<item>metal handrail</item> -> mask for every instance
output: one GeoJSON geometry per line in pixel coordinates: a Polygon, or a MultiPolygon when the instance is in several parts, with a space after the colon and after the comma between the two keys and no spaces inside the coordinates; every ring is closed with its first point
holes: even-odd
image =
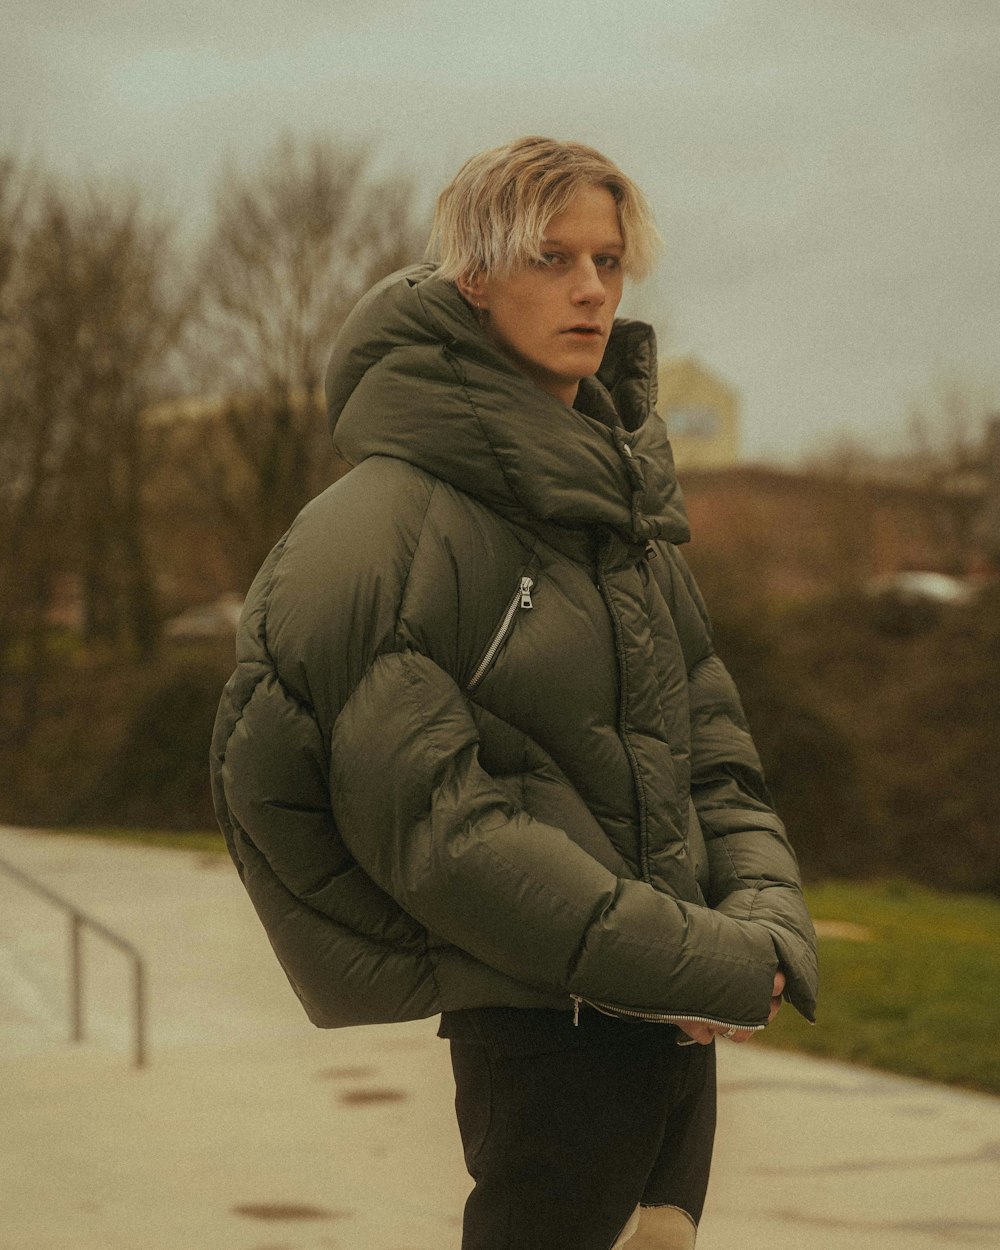
{"type": "Polygon", "coordinates": [[[90,928],[95,934],[124,952],[132,961],[133,977],[134,1065],[140,1068],[145,1066],[147,1061],[146,1034],[146,986],[145,963],[135,947],[72,903],[33,878],[0,856],[0,869],[27,888],[68,913],[70,920],[70,1009],[72,1041],[77,1042],[84,1040],[83,972],[82,961],[82,933],[84,928],[90,928]]]}

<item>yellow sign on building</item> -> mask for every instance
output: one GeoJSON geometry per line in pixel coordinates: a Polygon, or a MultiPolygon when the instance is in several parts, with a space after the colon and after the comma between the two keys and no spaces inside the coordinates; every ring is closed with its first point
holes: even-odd
{"type": "Polygon", "coordinates": [[[694,357],[665,361],[658,370],[658,411],[666,423],[678,469],[718,469],[734,466],[739,460],[739,404],[737,392],[694,357]]]}

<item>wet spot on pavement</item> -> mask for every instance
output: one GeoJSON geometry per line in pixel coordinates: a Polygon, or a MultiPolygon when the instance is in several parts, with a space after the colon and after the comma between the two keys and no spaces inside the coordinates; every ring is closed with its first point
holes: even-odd
{"type": "Polygon", "coordinates": [[[929,1156],[911,1156],[883,1159],[843,1160],[839,1162],[757,1168],[758,1174],[775,1175],[789,1175],[822,1174],[836,1172],[870,1172],[874,1170],[907,1170],[918,1167],[936,1167],[985,1163],[993,1164],[1000,1161],[1000,1140],[990,1140],[969,1151],[929,1156]]]}
{"type": "Polygon", "coordinates": [[[941,1116],[944,1112],[942,1107],[926,1104],[924,1105],[901,1105],[893,1108],[894,1113],[898,1115],[920,1117],[924,1118],[941,1116]]]}
{"type": "Polygon", "coordinates": [[[228,856],[211,852],[207,852],[199,854],[195,862],[199,868],[210,870],[222,870],[227,873],[231,871],[231,862],[228,856]]]}
{"type": "Polygon", "coordinates": [[[371,1067],[363,1066],[338,1066],[321,1070],[315,1074],[315,1079],[322,1080],[332,1080],[361,1079],[373,1076],[377,1070],[371,1067]]]}
{"type": "Polygon", "coordinates": [[[406,1100],[409,1096],[405,1091],[388,1088],[363,1088],[343,1092],[338,1097],[339,1102],[349,1105],[361,1105],[379,1103],[399,1102],[406,1100]]]}
{"type": "Polygon", "coordinates": [[[378,1045],[380,1050],[416,1050],[423,1049],[435,1044],[438,1039],[433,1035],[415,1037],[411,1036],[391,1037],[379,1041],[378,1045]]]}
{"type": "Polygon", "coordinates": [[[231,1209],[233,1213],[260,1220],[327,1220],[348,1218],[354,1213],[348,1210],[326,1209],[306,1204],[294,1203],[268,1202],[270,1203],[249,1203],[237,1205],[231,1209]]]}
{"type": "Polygon", "coordinates": [[[798,1091],[804,1093],[847,1095],[870,1095],[874,1092],[883,1092],[887,1084],[877,1077],[871,1080],[866,1080],[850,1085],[824,1080],[804,1080],[773,1078],[757,1078],[742,1080],[719,1080],[719,1088],[727,1093],[735,1093],[758,1092],[764,1090],[798,1091]]]}
{"type": "Polygon", "coordinates": [[[907,1233],[913,1235],[930,1235],[952,1244],[995,1247],[1000,1233],[1000,1223],[990,1221],[962,1220],[948,1218],[913,1220],[856,1220],[812,1215],[790,1210],[780,1210],[772,1213],[782,1220],[819,1227],[876,1233],[907,1233]]]}

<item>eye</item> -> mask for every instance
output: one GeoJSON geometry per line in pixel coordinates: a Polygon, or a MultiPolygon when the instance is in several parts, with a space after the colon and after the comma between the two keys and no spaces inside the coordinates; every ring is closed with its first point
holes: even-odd
{"type": "Polygon", "coordinates": [[[611,271],[620,270],[622,263],[620,256],[609,254],[595,257],[595,263],[599,268],[611,271]]]}
{"type": "Polygon", "coordinates": [[[564,261],[564,256],[560,253],[548,251],[540,253],[538,264],[542,267],[549,268],[559,265],[564,261]]]}

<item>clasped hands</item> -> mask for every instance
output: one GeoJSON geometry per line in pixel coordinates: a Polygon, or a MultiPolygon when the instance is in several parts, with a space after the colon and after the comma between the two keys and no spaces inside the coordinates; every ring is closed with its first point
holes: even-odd
{"type": "MultiPolygon", "coordinates": [[[[737,1043],[744,1042],[753,1035],[756,1030],[746,1029],[725,1029],[720,1026],[710,1025],[700,1021],[683,1019],[676,1022],[678,1027],[687,1035],[690,1041],[684,1041],[679,1044],[686,1045],[693,1043],[709,1046],[717,1035],[737,1043]]],[[[786,981],[784,974],[779,970],[775,975],[770,1003],[767,1024],[771,1023],[780,1008],[786,981]]]]}

